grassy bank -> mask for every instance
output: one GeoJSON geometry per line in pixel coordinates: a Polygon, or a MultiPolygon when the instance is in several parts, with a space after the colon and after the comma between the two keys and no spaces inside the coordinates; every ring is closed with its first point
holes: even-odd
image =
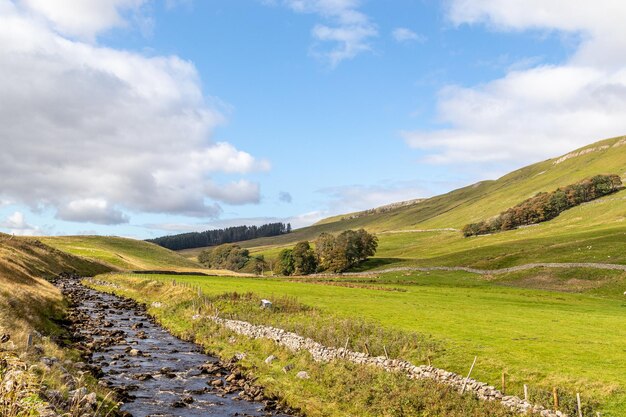
{"type": "Polygon", "coordinates": [[[58,289],[42,277],[51,277],[65,271],[75,271],[86,275],[108,271],[105,267],[57,251],[32,239],[0,235],[0,335],[7,335],[9,340],[0,344],[0,415],[4,417],[36,416],[52,410],[71,417],[84,415],[84,395],[73,396],[71,391],[84,386],[88,392],[95,392],[100,401],[107,399],[98,409],[98,415],[106,416],[114,405],[108,392],[97,385],[97,381],[87,375],[83,375],[74,364],[80,360],[78,352],[62,347],[68,335],[59,324],[63,319],[66,306],[58,289]],[[28,345],[29,335],[33,345],[28,345]]]}
{"type": "MultiPolygon", "coordinates": [[[[148,278],[115,274],[106,278],[126,288],[128,295],[146,302],[158,299],[173,309],[161,317],[167,326],[176,327],[188,317],[191,301],[171,303],[172,280],[199,287],[211,300],[211,308],[219,308],[225,316],[292,329],[321,340],[330,345],[343,345],[348,334],[358,350],[363,340],[368,340],[373,354],[382,354],[380,340],[393,347],[393,354],[420,364],[430,360],[434,366],[460,373],[466,372],[474,356],[478,355],[479,361],[474,373],[476,378],[499,387],[503,370],[507,375],[507,393],[523,396],[523,384],[528,384],[532,391],[545,397],[556,386],[569,399],[580,391],[587,405],[601,403],[597,410],[608,416],[620,416],[626,409],[626,377],[619,365],[626,360],[624,299],[604,295],[613,285],[623,285],[623,277],[612,272],[605,276],[607,285],[595,287],[596,293],[569,293],[535,289],[526,281],[541,275],[542,271],[530,271],[525,274],[504,276],[493,282],[467,273],[410,273],[386,274],[380,277],[325,282],[319,279],[297,282],[278,279],[155,276],[148,278]],[[270,298],[288,306],[306,306],[312,311],[297,311],[291,314],[268,316],[252,310],[246,296],[254,303],[255,297],[270,298]],[[347,326],[346,323],[371,322],[378,331],[370,331],[367,326],[347,326]],[[226,293],[255,294],[240,297],[244,302],[233,302],[226,293]]],[[[569,291],[584,291],[573,289],[567,271],[560,271],[552,278],[553,284],[569,291]]]]}

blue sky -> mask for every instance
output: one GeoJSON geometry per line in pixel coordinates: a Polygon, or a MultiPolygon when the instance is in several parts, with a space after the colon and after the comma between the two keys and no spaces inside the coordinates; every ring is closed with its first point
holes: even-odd
{"type": "Polygon", "coordinates": [[[567,11],[566,1],[433,0],[267,0],[207,1],[89,0],[79,7],[66,0],[0,0],[0,94],[6,98],[0,106],[0,139],[5,150],[0,171],[0,230],[18,234],[66,234],[93,233],[144,238],[192,230],[280,220],[303,226],[330,215],[441,193],[483,179],[494,178],[515,168],[562,153],[595,140],[625,133],[626,79],[621,55],[623,5],[608,1],[614,13],[598,13],[586,5],[567,11]]]}

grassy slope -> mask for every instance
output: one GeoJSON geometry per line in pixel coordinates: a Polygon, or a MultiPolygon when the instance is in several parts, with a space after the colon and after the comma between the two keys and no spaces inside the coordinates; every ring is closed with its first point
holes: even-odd
{"type": "MultiPolygon", "coordinates": [[[[206,294],[214,295],[232,291],[245,292],[251,291],[264,298],[275,299],[281,296],[290,296],[329,315],[355,319],[364,318],[369,319],[388,329],[417,332],[432,336],[443,344],[445,349],[437,351],[433,359],[433,365],[464,374],[475,355],[480,358],[474,374],[478,379],[499,386],[501,371],[509,374],[508,392],[522,396],[522,384],[549,392],[555,386],[567,391],[570,396],[579,391],[586,400],[593,398],[601,402],[603,415],[618,417],[626,411],[626,375],[621,364],[626,363],[626,322],[624,298],[616,293],[626,289],[626,274],[619,272],[587,271],[590,286],[582,285],[578,275],[568,271],[549,272],[533,271],[501,277],[496,281],[485,280],[466,273],[434,273],[386,274],[376,279],[376,285],[404,289],[404,292],[358,288],[358,279],[352,283],[356,288],[345,288],[318,281],[294,282],[281,279],[220,278],[216,277],[176,277],[177,280],[200,286],[206,294]],[[586,290],[585,294],[555,292],[554,289],[586,290]],[[518,286],[544,287],[553,291],[518,286]]],[[[141,280],[121,277],[106,277],[122,284],[141,280]]],[[[144,280],[170,282],[173,276],[154,276],[144,280]]],[[[409,353],[407,359],[420,360],[409,353]]],[[[364,285],[373,285],[368,277],[364,285]]]]}
{"type": "MultiPolygon", "coordinates": [[[[315,225],[297,230],[288,235],[242,242],[242,246],[250,248],[252,253],[262,253],[269,257],[275,256],[280,249],[291,245],[300,240],[313,239],[323,232],[337,233],[343,230],[363,227],[378,234],[380,245],[376,260],[371,266],[407,263],[426,265],[479,265],[486,268],[533,262],[540,260],[563,261],[567,260],[626,263],[626,248],[620,236],[626,232],[626,190],[570,210],[550,222],[531,227],[492,235],[466,239],[459,232],[441,231],[416,232],[416,230],[429,230],[451,228],[460,229],[464,224],[490,217],[542,191],[549,191],[601,173],[626,174],[626,144],[621,144],[622,137],[602,141],[581,149],[605,147],[555,164],[556,159],[547,160],[515,171],[495,181],[486,181],[431,198],[418,204],[360,218],[343,220],[339,217],[327,219],[315,225]]],[[[185,251],[184,255],[192,259],[200,250],[185,251]]]]}
{"type": "Polygon", "coordinates": [[[201,270],[200,265],[169,250],[153,244],[139,240],[117,237],[93,236],[64,236],[62,237],[44,237],[40,238],[43,242],[60,250],[89,259],[97,260],[117,269],[134,270],[144,270],[161,269],[181,271],[201,270]]]}
{"type": "MultiPolygon", "coordinates": [[[[46,336],[58,336],[63,333],[56,323],[63,315],[65,305],[59,290],[43,278],[54,277],[62,272],[75,272],[85,275],[93,275],[110,271],[106,266],[64,253],[43,244],[35,239],[15,237],[0,234],[0,334],[6,333],[11,336],[10,345],[15,347],[5,352],[0,351],[0,358],[5,358],[12,362],[19,355],[20,359],[29,365],[36,364],[39,360],[36,353],[24,354],[27,336],[35,330],[46,336]]],[[[36,393],[43,382],[48,386],[67,394],[68,389],[61,380],[62,371],[56,366],[44,373],[37,373],[36,368],[40,365],[34,365],[24,379],[25,389],[33,388],[36,393]]],[[[76,359],[76,355],[60,348],[50,339],[36,339],[35,343],[43,349],[43,356],[56,357],[62,359],[76,359]]],[[[28,413],[44,402],[34,394],[23,404],[16,404],[6,409],[0,409],[0,414],[12,415],[20,410],[26,415],[32,415],[28,413]]],[[[95,382],[91,380],[92,384],[91,389],[95,389],[95,382]]]]}
{"type": "Polygon", "coordinates": [[[107,266],[67,254],[46,245],[35,239],[16,237],[0,234],[0,329],[12,333],[12,338],[18,346],[23,346],[27,331],[34,328],[43,333],[49,333],[56,328],[52,320],[58,317],[62,308],[61,295],[59,291],[44,279],[53,277],[62,272],[73,272],[90,276],[112,271],[107,266]]]}

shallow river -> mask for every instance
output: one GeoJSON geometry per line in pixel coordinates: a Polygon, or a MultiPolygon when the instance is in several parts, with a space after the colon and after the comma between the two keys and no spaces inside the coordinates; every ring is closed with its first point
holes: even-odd
{"type": "Polygon", "coordinates": [[[273,410],[274,401],[252,401],[241,398],[251,396],[242,394],[244,381],[240,379],[226,382],[229,371],[219,365],[217,358],[206,355],[194,344],[178,339],[151,321],[145,313],[132,302],[87,288],[79,284],[77,280],[68,280],[61,283],[61,287],[75,302],[75,315],[82,319],[77,331],[88,341],[92,341],[99,345],[92,357],[93,363],[101,368],[104,374],[102,378],[111,387],[129,395],[122,409],[135,417],[162,416],[198,417],[207,416],[286,416],[273,410]]]}

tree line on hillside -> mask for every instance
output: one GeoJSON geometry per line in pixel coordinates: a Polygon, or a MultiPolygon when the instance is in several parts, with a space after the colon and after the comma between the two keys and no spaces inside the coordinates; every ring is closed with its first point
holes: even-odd
{"type": "Polygon", "coordinates": [[[465,237],[480,235],[515,229],[520,226],[535,224],[553,219],[567,209],[612,193],[623,188],[620,175],[599,175],[558,189],[552,192],[542,192],[503,212],[495,218],[465,225],[461,231],[465,237]]]}
{"type": "Polygon", "coordinates": [[[313,245],[307,241],[301,241],[292,248],[282,250],[277,258],[268,263],[263,256],[251,256],[248,250],[234,244],[223,245],[210,250],[201,251],[198,259],[202,264],[210,268],[238,271],[245,269],[250,272],[261,274],[269,267],[276,273],[282,275],[306,275],[318,272],[331,272],[336,273],[345,271],[352,267],[357,265],[376,253],[378,242],[377,237],[364,230],[347,230],[336,236],[324,232],[315,240],[313,245]]]}
{"type": "Polygon", "coordinates": [[[290,223],[276,222],[278,223],[270,223],[259,226],[239,226],[222,229],[209,230],[201,232],[194,232],[165,236],[153,239],[148,239],[147,241],[172,250],[178,250],[220,245],[230,243],[249,240],[264,237],[270,237],[290,233],[291,229],[290,223]]]}

